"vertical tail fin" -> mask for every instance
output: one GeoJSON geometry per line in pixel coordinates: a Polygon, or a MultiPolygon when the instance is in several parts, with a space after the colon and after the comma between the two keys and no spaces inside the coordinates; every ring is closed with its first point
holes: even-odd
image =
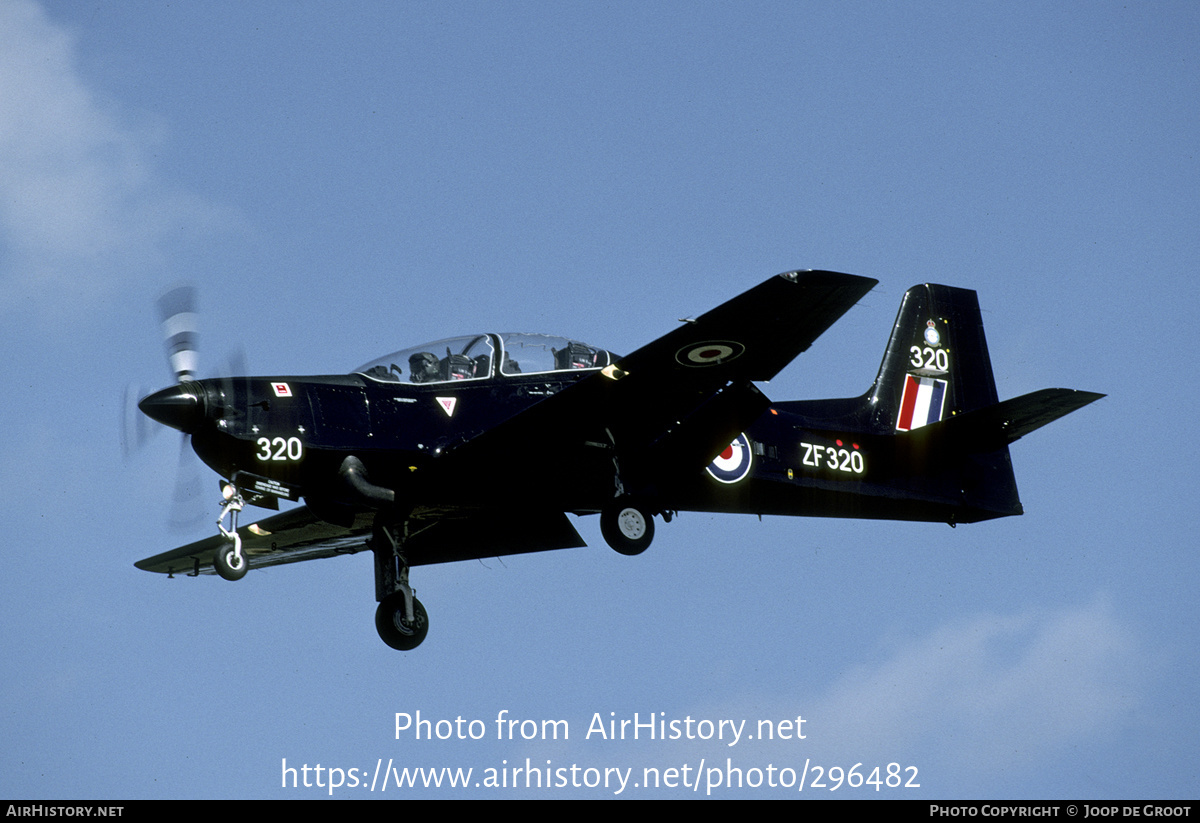
{"type": "Polygon", "coordinates": [[[869,455],[861,475],[844,478],[851,485],[856,515],[918,520],[944,520],[952,525],[1023,513],[1008,448],[1013,441],[1103,396],[1092,392],[1046,389],[999,403],[976,292],[932,283],[911,287],[904,296],[876,380],[863,396],[842,399],[797,401],[772,404],[772,409],[796,416],[790,425],[804,433],[810,450],[821,436],[842,446],[841,436],[862,434],[863,453],[869,455]]]}
{"type": "Polygon", "coordinates": [[[905,294],[877,377],[868,395],[872,416],[872,428],[882,433],[912,431],[955,415],[995,405],[998,399],[977,297],[975,291],[934,284],[913,286],[905,294]]]}
{"type": "Polygon", "coordinates": [[[1007,444],[955,426],[936,424],[996,406],[998,398],[976,292],[932,283],[910,287],[904,296],[881,366],[867,399],[875,431],[908,437],[910,455],[938,455],[941,467],[928,481],[942,494],[953,493],[959,505],[950,522],[975,520],[1022,513],[1007,444]]]}

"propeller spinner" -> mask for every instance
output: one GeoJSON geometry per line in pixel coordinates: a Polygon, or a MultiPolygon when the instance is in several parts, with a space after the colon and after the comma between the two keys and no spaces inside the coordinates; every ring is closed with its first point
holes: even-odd
{"type": "Polygon", "coordinates": [[[193,381],[187,381],[159,391],[144,398],[138,404],[138,408],[147,416],[162,424],[188,434],[196,433],[206,420],[206,392],[201,384],[193,381]]]}

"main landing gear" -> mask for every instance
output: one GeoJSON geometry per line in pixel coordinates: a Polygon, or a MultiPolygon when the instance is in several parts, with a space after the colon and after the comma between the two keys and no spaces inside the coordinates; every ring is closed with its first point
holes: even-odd
{"type": "Polygon", "coordinates": [[[611,430],[605,429],[612,451],[614,498],[600,511],[600,524],[602,535],[609,546],[619,553],[628,556],[637,556],[649,548],[654,536],[654,514],[661,513],[665,523],[669,523],[674,515],[673,511],[659,509],[650,505],[648,496],[627,493],[627,485],[623,477],[622,462],[619,458],[616,440],[611,430]]]}
{"type": "Polygon", "coordinates": [[[376,627],[382,641],[394,650],[406,651],[414,649],[425,639],[429,624],[427,613],[408,582],[409,567],[402,550],[407,525],[402,521],[397,525],[387,525],[377,522],[372,538],[369,543],[374,555],[378,606],[375,618],[376,627]]]}
{"type": "MultiPolygon", "coordinates": [[[[623,555],[634,556],[642,553],[650,546],[654,536],[654,511],[644,503],[627,497],[622,497],[614,501],[601,511],[600,522],[602,535],[611,548],[623,555]]],[[[669,510],[661,513],[665,522],[670,522],[674,513],[669,510]]]]}

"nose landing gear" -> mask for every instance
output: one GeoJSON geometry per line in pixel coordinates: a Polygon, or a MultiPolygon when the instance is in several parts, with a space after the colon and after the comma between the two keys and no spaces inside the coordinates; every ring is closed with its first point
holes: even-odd
{"type": "Polygon", "coordinates": [[[217,521],[218,530],[232,544],[219,548],[214,554],[214,566],[218,574],[224,579],[231,581],[240,580],[248,572],[248,562],[242,550],[241,538],[237,531],[238,513],[243,509],[245,502],[237,488],[232,484],[225,484],[221,492],[225,501],[217,521]],[[224,521],[227,514],[230,519],[230,528],[226,529],[224,521]]]}

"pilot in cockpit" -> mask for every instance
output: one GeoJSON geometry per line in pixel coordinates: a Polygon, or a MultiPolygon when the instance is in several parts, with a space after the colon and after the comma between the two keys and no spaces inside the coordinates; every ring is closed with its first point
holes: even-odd
{"type": "Polygon", "coordinates": [[[414,383],[436,382],[439,378],[439,359],[430,352],[418,352],[409,357],[410,380],[414,383]]]}

